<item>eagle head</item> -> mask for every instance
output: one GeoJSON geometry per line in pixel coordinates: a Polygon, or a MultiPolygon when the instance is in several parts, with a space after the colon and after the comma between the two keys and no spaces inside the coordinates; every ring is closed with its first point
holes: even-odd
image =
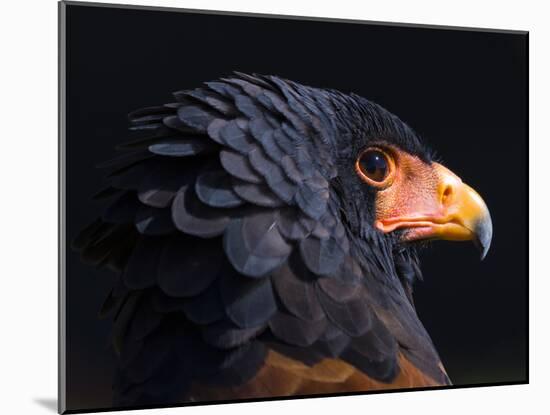
{"type": "Polygon", "coordinates": [[[472,241],[480,250],[482,260],[486,255],[490,246],[492,235],[492,223],[489,211],[481,196],[450,170],[434,160],[434,154],[408,125],[397,117],[377,104],[354,94],[348,96],[333,91],[330,95],[333,106],[339,109],[335,114],[333,124],[335,132],[332,150],[338,154],[338,179],[334,182],[347,205],[343,212],[351,229],[359,234],[372,227],[388,236],[399,246],[410,246],[413,242],[433,240],[472,241]]]}

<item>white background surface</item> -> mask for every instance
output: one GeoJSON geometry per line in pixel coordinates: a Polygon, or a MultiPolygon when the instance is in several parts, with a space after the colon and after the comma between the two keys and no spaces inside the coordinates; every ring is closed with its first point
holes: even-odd
{"type": "MultiPolygon", "coordinates": [[[[0,10],[0,256],[0,413],[53,414],[57,390],[57,6],[54,0],[14,0],[1,2],[0,10]]],[[[549,126],[550,108],[548,104],[550,67],[549,56],[549,14],[544,1],[470,0],[451,1],[403,0],[354,1],[344,0],[326,2],[298,0],[274,0],[261,3],[243,0],[219,1],[138,1],[134,4],[386,21],[530,30],[530,220],[530,305],[531,326],[530,359],[530,385],[302,400],[217,406],[178,408],[132,413],[185,414],[245,414],[293,412],[393,414],[400,410],[409,413],[484,414],[548,413],[549,401],[549,291],[550,287],[546,246],[549,232],[546,214],[549,208],[548,185],[549,126]]],[[[514,174],[512,159],[510,171],[502,174],[514,174]]]]}

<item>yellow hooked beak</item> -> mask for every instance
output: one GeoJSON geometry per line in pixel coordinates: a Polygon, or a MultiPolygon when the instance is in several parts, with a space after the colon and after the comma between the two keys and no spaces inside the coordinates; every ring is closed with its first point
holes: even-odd
{"type": "Polygon", "coordinates": [[[433,163],[436,183],[431,192],[415,203],[407,206],[415,206],[405,208],[396,215],[377,220],[375,226],[385,233],[400,229],[406,229],[404,239],[408,241],[434,239],[461,241],[471,240],[477,245],[481,252],[481,260],[485,257],[490,247],[492,236],[492,223],[489,211],[485,203],[479,194],[448,169],[440,164],[433,163]]]}

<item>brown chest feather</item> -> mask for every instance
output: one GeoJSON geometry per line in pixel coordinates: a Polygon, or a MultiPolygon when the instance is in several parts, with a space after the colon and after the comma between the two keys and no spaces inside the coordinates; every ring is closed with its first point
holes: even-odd
{"type": "Polygon", "coordinates": [[[293,396],[381,390],[386,390],[419,387],[441,386],[440,384],[424,374],[401,354],[399,359],[400,371],[395,380],[390,383],[386,383],[374,380],[344,361],[336,359],[326,359],[312,366],[308,366],[298,361],[293,360],[271,350],[264,365],[253,379],[241,386],[226,388],[220,388],[202,387],[197,385],[193,388],[192,399],[196,401],[248,399],[270,397],[293,396]]]}

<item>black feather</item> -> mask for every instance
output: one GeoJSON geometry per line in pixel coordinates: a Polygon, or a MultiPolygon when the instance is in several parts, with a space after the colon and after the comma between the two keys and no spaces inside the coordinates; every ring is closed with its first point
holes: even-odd
{"type": "Polygon", "coordinates": [[[268,186],[274,194],[275,194],[282,200],[291,205],[296,191],[295,186],[288,182],[281,168],[277,164],[266,158],[265,154],[261,148],[255,147],[248,154],[251,166],[259,173],[263,176],[268,186]]]}
{"type": "Polygon", "coordinates": [[[213,93],[207,90],[200,88],[194,90],[185,92],[186,97],[191,97],[205,105],[213,108],[222,114],[229,117],[233,117],[239,114],[238,113],[234,105],[226,99],[224,99],[218,94],[213,93]]]}
{"type": "Polygon", "coordinates": [[[281,146],[277,144],[275,138],[275,134],[273,130],[271,130],[266,132],[261,136],[259,140],[263,149],[268,156],[273,160],[280,163],[282,159],[286,154],[281,148],[281,146]]]}
{"type": "Polygon", "coordinates": [[[305,321],[299,318],[280,311],[269,320],[269,327],[274,335],[285,342],[293,345],[305,347],[312,345],[318,339],[325,329],[327,321],[323,318],[316,321],[305,321]]]}
{"type": "Polygon", "coordinates": [[[167,294],[174,297],[183,297],[194,296],[205,290],[216,278],[221,268],[221,245],[219,240],[200,240],[179,236],[171,240],[166,246],[161,255],[157,274],[160,288],[167,294]]]}
{"type": "Polygon", "coordinates": [[[344,258],[344,252],[336,239],[331,236],[325,239],[321,239],[311,236],[300,241],[300,252],[303,259],[308,268],[314,273],[320,275],[329,275],[335,273],[338,269],[344,258]]]}
{"type": "Polygon", "coordinates": [[[288,155],[284,155],[280,161],[281,166],[283,170],[289,179],[298,184],[302,184],[305,179],[304,175],[299,171],[294,160],[288,155]]]}
{"type": "Polygon", "coordinates": [[[238,196],[243,199],[258,206],[267,207],[277,207],[284,206],[284,202],[274,195],[270,188],[265,185],[251,183],[235,178],[232,181],[232,185],[233,189],[238,196]]]}
{"type": "Polygon", "coordinates": [[[137,191],[139,200],[143,203],[150,206],[160,208],[168,207],[171,203],[177,192],[181,187],[192,182],[194,177],[194,170],[195,164],[191,162],[180,163],[177,159],[169,159],[160,164],[152,165],[146,169],[142,178],[137,185],[137,191]]]}
{"type": "Polygon", "coordinates": [[[235,99],[233,98],[240,94],[240,89],[230,85],[225,82],[220,82],[215,81],[211,82],[206,82],[206,85],[212,90],[227,98],[235,99]]]}
{"type": "Polygon", "coordinates": [[[162,320],[163,316],[154,309],[152,305],[151,296],[141,299],[139,304],[136,308],[136,311],[132,319],[127,336],[134,341],[138,341],[143,339],[150,334],[157,328],[158,328],[162,320]]]}
{"type": "MultiPolygon", "coordinates": [[[[255,98],[263,91],[262,87],[256,84],[257,80],[253,81],[250,79],[247,80],[234,78],[224,78],[223,80],[228,83],[238,86],[248,95],[255,98]]],[[[265,83],[261,86],[268,85],[265,83]]]]}
{"type": "Polygon", "coordinates": [[[183,305],[183,310],[187,318],[193,322],[200,325],[210,324],[220,320],[225,316],[225,311],[221,299],[218,282],[214,282],[200,295],[199,295],[187,300],[183,305]]]}
{"type": "Polygon", "coordinates": [[[148,170],[150,173],[152,167],[156,161],[153,158],[146,161],[120,170],[114,171],[107,176],[114,188],[126,190],[136,190],[143,178],[147,176],[148,170]]]}
{"type": "Polygon", "coordinates": [[[279,299],[288,310],[288,311],[304,320],[311,321],[317,321],[324,318],[324,312],[320,304],[315,289],[315,284],[311,281],[305,281],[298,278],[289,266],[286,264],[273,273],[271,278],[279,299]]]}
{"type": "Polygon", "coordinates": [[[172,233],[176,230],[172,221],[171,212],[169,208],[163,208],[161,209],[142,205],[136,212],[135,220],[136,228],[141,234],[150,235],[164,235],[172,233]]]}
{"type": "Polygon", "coordinates": [[[208,136],[214,141],[219,144],[225,145],[225,143],[223,139],[220,134],[221,134],[222,127],[223,129],[228,123],[228,121],[220,118],[217,118],[212,121],[208,126],[207,131],[208,136]]]}
{"type": "Polygon", "coordinates": [[[398,349],[398,343],[381,321],[375,316],[373,316],[372,323],[372,328],[363,335],[352,339],[351,348],[361,354],[365,355],[371,360],[381,361],[387,359],[392,359],[396,360],[398,349]]]}
{"type": "Polygon", "coordinates": [[[141,383],[148,379],[157,371],[169,354],[170,348],[170,343],[166,342],[166,339],[157,336],[153,336],[145,340],[139,354],[139,358],[135,358],[131,362],[125,369],[125,374],[133,383],[141,383]]]}
{"type": "Polygon", "coordinates": [[[356,350],[348,347],[342,354],[342,358],[368,375],[373,378],[388,383],[394,380],[398,373],[399,369],[395,358],[388,358],[380,361],[372,360],[360,353],[356,350]]]}
{"type": "Polygon", "coordinates": [[[125,299],[125,297],[118,297],[114,295],[114,287],[109,294],[105,299],[102,305],[98,314],[98,318],[102,319],[112,314],[117,314],[125,299]]]}
{"type": "Polygon", "coordinates": [[[87,241],[82,241],[81,256],[82,261],[89,264],[98,266],[101,265],[107,265],[116,262],[117,258],[116,254],[123,255],[129,255],[129,252],[122,252],[128,248],[127,242],[130,246],[135,242],[134,235],[131,230],[131,225],[114,225],[106,223],[102,223],[95,231],[89,235],[87,241]]]}
{"type": "Polygon", "coordinates": [[[252,277],[262,277],[283,263],[291,252],[292,248],[281,236],[276,225],[276,213],[265,211],[249,215],[243,219],[234,220],[227,228],[224,237],[224,249],[230,261],[239,272],[252,277]]]}
{"type": "Polygon", "coordinates": [[[123,275],[124,281],[129,288],[137,290],[143,289],[154,285],[156,281],[156,277],[161,253],[164,246],[164,240],[157,237],[141,237],[138,241],[130,257],[123,275]]]}
{"type": "Polygon", "coordinates": [[[237,95],[235,98],[235,104],[241,113],[242,113],[251,119],[262,116],[262,110],[258,106],[250,97],[243,95],[237,95]]]}
{"type": "Polygon", "coordinates": [[[263,365],[267,354],[267,349],[263,344],[257,341],[246,343],[246,344],[231,352],[219,367],[222,369],[209,379],[207,383],[220,386],[237,386],[242,385],[251,380],[263,365]]]}
{"type": "Polygon", "coordinates": [[[305,181],[304,185],[300,186],[295,196],[296,202],[305,213],[312,218],[317,220],[321,218],[326,211],[327,207],[327,203],[329,196],[328,189],[321,189],[311,186],[310,181],[305,181]]]}
{"type": "Polygon", "coordinates": [[[152,295],[152,305],[153,309],[160,313],[164,314],[178,312],[183,310],[186,299],[179,297],[172,297],[167,295],[160,289],[154,289],[152,295]]]}
{"type": "Polygon", "coordinates": [[[167,113],[173,112],[168,108],[164,106],[153,106],[149,107],[145,107],[130,112],[128,115],[129,122],[138,123],[152,119],[156,119],[160,117],[166,116],[167,113]]]}
{"type": "Polygon", "coordinates": [[[227,208],[237,207],[244,203],[242,199],[238,197],[231,187],[231,183],[230,176],[222,171],[207,171],[199,176],[195,184],[195,191],[199,199],[204,203],[212,207],[227,208]]]}
{"type": "Polygon", "coordinates": [[[360,298],[360,296],[364,295],[364,289],[360,281],[354,282],[344,281],[338,278],[323,277],[318,279],[317,284],[324,293],[333,300],[337,302],[347,302],[351,300],[360,298]]]}
{"type": "Polygon", "coordinates": [[[260,326],[248,328],[241,328],[228,321],[225,320],[208,325],[202,328],[203,338],[208,344],[218,348],[226,349],[239,346],[247,342],[251,339],[255,337],[265,329],[265,326],[260,326]]]}
{"type": "Polygon", "coordinates": [[[216,146],[210,141],[203,137],[196,138],[187,138],[184,140],[164,140],[158,143],[152,144],[147,149],[152,153],[163,156],[180,157],[185,157],[212,152],[216,150],[216,146]]]}
{"type": "Polygon", "coordinates": [[[220,128],[219,132],[219,136],[223,143],[233,149],[242,154],[247,154],[253,147],[255,145],[254,142],[247,132],[240,126],[243,124],[238,121],[240,120],[230,120],[227,124],[220,128]]]}
{"type": "Polygon", "coordinates": [[[301,219],[300,215],[295,211],[297,209],[287,208],[285,209],[281,209],[277,212],[278,216],[277,223],[278,229],[285,238],[295,240],[299,240],[307,238],[312,230],[310,226],[312,224],[305,221],[299,219],[301,219]]]}
{"type": "Polygon", "coordinates": [[[340,357],[344,351],[348,348],[352,340],[349,336],[345,334],[338,328],[329,322],[325,331],[318,341],[315,345],[315,348],[319,350],[322,353],[330,357],[335,358],[340,357]]]}
{"type": "Polygon", "coordinates": [[[317,291],[320,302],[327,316],[333,324],[350,336],[355,337],[362,335],[372,327],[373,313],[368,304],[368,300],[365,295],[346,302],[336,302],[323,292],[318,286],[317,291]]]}
{"type": "Polygon", "coordinates": [[[102,216],[103,220],[110,223],[133,223],[140,204],[134,192],[126,192],[118,197],[104,212],[102,216]]]}
{"type": "Polygon", "coordinates": [[[224,169],[233,176],[244,181],[257,184],[262,182],[262,178],[253,170],[247,157],[244,156],[236,152],[227,150],[222,150],[220,153],[220,161],[224,169]]]}
{"type": "Polygon", "coordinates": [[[200,132],[206,132],[209,124],[216,118],[216,115],[212,112],[197,106],[181,106],[177,111],[177,115],[180,120],[185,124],[190,127],[191,127],[200,132]]]}
{"type": "Polygon", "coordinates": [[[214,237],[222,234],[225,230],[230,221],[230,213],[226,210],[215,209],[203,204],[194,194],[194,188],[190,186],[186,186],[177,193],[172,205],[172,216],[175,226],[181,231],[188,234],[206,238],[214,237]]]}
{"type": "Polygon", "coordinates": [[[272,316],[277,310],[275,299],[270,280],[268,278],[262,279],[251,279],[240,275],[229,269],[222,274],[220,287],[222,300],[225,306],[226,313],[233,323],[242,328],[252,328],[265,325],[272,316]]]}
{"type": "Polygon", "coordinates": [[[163,119],[163,126],[168,127],[168,131],[173,135],[173,130],[186,134],[195,134],[198,132],[194,128],[182,122],[177,115],[171,115],[163,119]]]}
{"type": "Polygon", "coordinates": [[[172,190],[166,189],[147,189],[142,191],[138,191],[138,197],[140,201],[146,205],[153,207],[160,208],[164,208],[170,205],[176,194],[176,192],[172,190]]]}

